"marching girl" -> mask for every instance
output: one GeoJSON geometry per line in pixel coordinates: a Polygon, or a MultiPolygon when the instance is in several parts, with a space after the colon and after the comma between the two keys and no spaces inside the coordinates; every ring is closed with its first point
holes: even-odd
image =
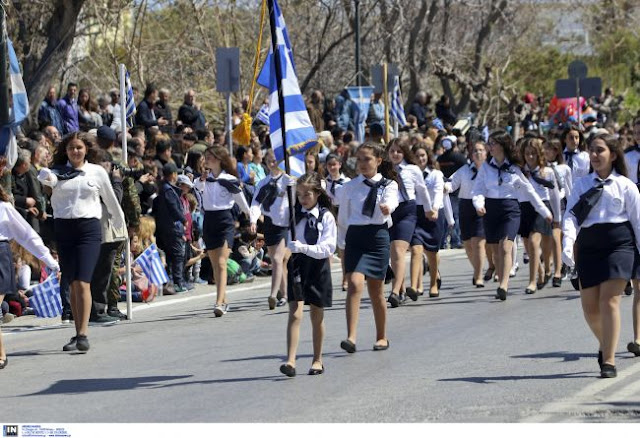
{"type": "Polygon", "coordinates": [[[563,154],[565,162],[571,170],[573,181],[580,177],[585,176],[590,172],[590,166],[589,155],[586,151],[586,142],[582,131],[577,126],[571,125],[565,129],[561,135],[561,142],[564,148],[563,154]]]}
{"type": "MultiPolygon", "coordinates": [[[[391,293],[388,300],[392,308],[398,307],[401,302],[399,294],[404,280],[406,267],[405,260],[405,255],[412,241],[416,227],[417,216],[425,217],[429,216],[433,221],[437,216],[437,210],[432,211],[432,205],[422,173],[406,140],[395,138],[387,145],[386,153],[398,176],[398,206],[391,216],[393,224],[389,231],[391,243],[391,267],[394,273],[391,293]]],[[[415,287],[408,287],[405,292],[414,302],[419,298],[415,287]]],[[[420,258],[420,266],[423,260],[420,258]]]]}
{"type": "MultiPolygon", "coordinates": [[[[640,191],[640,119],[636,119],[633,126],[635,141],[635,145],[627,149],[624,155],[626,164],[629,171],[628,177],[633,181],[640,191]]],[[[635,356],[640,356],[640,276],[636,275],[633,281],[633,286],[635,290],[632,311],[633,318],[634,338],[633,342],[630,342],[627,347],[628,351],[634,353],[635,356]]],[[[640,263],[640,256],[637,262],[640,263]]]]}
{"type": "MultiPolygon", "coordinates": [[[[55,274],[59,269],[58,264],[40,237],[11,204],[9,196],[0,185],[0,302],[4,301],[4,294],[13,293],[17,290],[15,282],[15,273],[12,253],[8,242],[13,239],[47,265],[55,274]]],[[[8,363],[7,355],[2,340],[2,334],[0,330],[0,369],[4,369],[8,363]]],[[[4,167],[4,162],[0,164],[0,169],[4,167]]]]}
{"type": "Polygon", "coordinates": [[[268,300],[269,309],[272,310],[287,303],[285,296],[287,290],[286,261],[289,256],[286,245],[287,236],[289,228],[290,214],[287,187],[295,184],[295,179],[284,173],[278,166],[273,150],[269,149],[265,157],[265,162],[270,172],[268,176],[261,181],[256,188],[251,207],[251,213],[250,217],[252,232],[256,231],[256,225],[260,215],[264,216],[264,228],[265,242],[272,265],[271,290],[268,300]]]}
{"type": "MultiPolygon", "coordinates": [[[[530,258],[529,267],[529,284],[525,290],[525,294],[533,294],[547,283],[550,277],[550,266],[546,266],[541,274],[543,278],[536,282],[536,278],[541,264],[542,247],[550,254],[552,246],[552,224],[548,223],[543,216],[536,212],[531,202],[525,201],[520,204],[521,211],[520,232],[530,258]]],[[[558,185],[555,175],[551,168],[546,166],[541,139],[534,137],[526,137],[521,146],[521,152],[525,162],[523,170],[533,188],[545,205],[553,214],[553,224],[558,225],[561,219],[560,200],[558,185]]],[[[555,265],[556,275],[560,275],[560,267],[555,265]]]]}
{"type": "Polygon", "coordinates": [[[106,207],[116,229],[125,228],[124,214],[115,195],[108,175],[104,168],[96,164],[92,164],[94,144],[91,137],[83,133],[73,133],[66,136],[59,145],[54,157],[54,169],[42,168],[37,178],[41,183],[52,188],[51,203],[53,210],[55,234],[64,283],[70,284],[71,305],[76,331],[76,335],[63,347],[63,351],[74,351],[87,352],[90,347],[87,336],[89,319],[92,302],[90,284],[99,256],[102,239],[102,228],[100,222],[101,208],[101,199],[106,207]]]}
{"type": "MultiPolygon", "coordinates": [[[[483,221],[474,208],[471,197],[471,192],[479,170],[487,157],[486,144],[482,141],[476,141],[470,149],[471,162],[457,170],[451,177],[449,182],[445,183],[445,189],[449,192],[460,190],[458,196],[460,200],[459,215],[461,235],[467,256],[474,270],[472,284],[479,288],[484,287],[484,280],[482,272],[486,250],[486,242],[483,221]]],[[[492,258],[489,257],[488,279],[492,278],[495,271],[492,258]]]]}
{"type": "Polygon", "coordinates": [[[293,252],[288,264],[288,284],[287,297],[289,305],[289,315],[287,329],[287,362],[280,367],[280,371],[290,377],[296,376],[296,355],[304,304],[309,305],[312,326],[313,350],[313,360],[308,375],[323,375],[322,348],[325,328],[324,323],[324,307],[332,307],[332,292],[331,269],[329,261],[336,249],[337,231],[336,223],[331,211],[331,200],[322,188],[320,176],[316,173],[307,173],[298,179],[296,186],[298,203],[295,207],[296,227],[296,240],[290,241],[287,247],[293,252]]]}
{"type": "MultiPolygon", "coordinates": [[[[342,164],[342,160],[339,155],[331,153],[327,157],[325,163],[327,174],[325,181],[326,192],[338,212],[339,206],[337,202],[336,194],[337,190],[340,190],[345,183],[351,180],[351,178],[347,177],[341,172],[342,164]]],[[[347,285],[344,267],[344,246],[345,244],[344,239],[337,241],[338,253],[341,263],[343,276],[342,277],[342,290],[347,291],[347,285]]],[[[340,233],[343,237],[345,233],[340,233]]]]}
{"type": "Polygon", "coordinates": [[[589,145],[590,163],[593,169],[592,173],[575,181],[572,193],[568,201],[563,223],[563,260],[571,266],[575,263],[579,281],[582,306],[586,321],[599,343],[598,361],[601,369],[601,377],[616,377],[615,353],[620,331],[620,298],[627,282],[632,278],[637,278],[638,270],[635,265],[635,256],[640,245],[640,194],[634,183],[626,177],[627,171],[622,149],[619,142],[614,136],[602,134],[594,136],[589,145]]]}
{"type": "Polygon", "coordinates": [[[481,166],[472,189],[472,201],[478,215],[483,217],[486,240],[492,251],[497,270],[499,283],[496,297],[503,301],[507,298],[509,276],[512,265],[512,248],[520,225],[520,207],[518,201],[518,194],[527,198],[532,202],[536,211],[542,215],[548,222],[552,222],[552,215],[519,169],[520,159],[510,135],[504,131],[496,131],[490,135],[488,143],[491,160],[481,166]]]}
{"type": "Polygon", "coordinates": [[[206,171],[194,183],[194,187],[202,193],[204,215],[203,230],[202,236],[205,244],[205,248],[210,259],[216,285],[217,296],[213,311],[216,317],[220,317],[227,313],[229,306],[226,299],[227,271],[227,261],[233,245],[235,226],[235,219],[232,213],[232,209],[235,203],[239,206],[240,210],[249,215],[249,208],[241,188],[236,166],[234,166],[233,160],[226,149],[220,146],[207,148],[204,155],[206,171]]]}
{"type": "MultiPolygon", "coordinates": [[[[439,257],[440,243],[446,230],[446,218],[444,212],[444,177],[432,152],[426,149],[423,144],[416,144],[413,149],[417,162],[427,189],[427,199],[431,201],[431,205],[426,214],[422,214],[418,218],[411,244],[411,277],[412,287],[422,291],[423,268],[422,257],[423,251],[426,250],[430,279],[429,297],[438,297],[440,288],[439,257]]],[[[411,288],[407,288],[408,296],[411,288]]]]}
{"type": "MultiPolygon", "coordinates": [[[[571,168],[564,163],[564,158],[562,152],[562,144],[557,138],[543,141],[543,147],[545,158],[549,167],[553,170],[558,184],[561,207],[561,219],[564,215],[567,200],[571,193],[573,184],[572,173],[571,168]]],[[[553,237],[553,249],[552,254],[554,267],[563,266],[561,261],[562,247],[562,233],[560,224],[554,222],[552,231],[553,237]]],[[[553,287],[561,287],[562,281],[562,270],[555,269],[552,281],[553,287]]],[[[550,264],[547,259],[545,263],[550,264]]]]}
{"type": "Polygon", "coordinates": [[[372,142],[365,142],[356,149],[358,176],[345,184],[337,193],[338,202],[340,206],[338,222],[346,229],[345,262],[345,270],[347,274],[348,288],[346,306],[347,328],[347,339],[341,342],[341,348],[350,353],[355,353],[360,302],[365,280],[373,310],[376,327],[376,340],[373,350],[385,350],[390,346],[386,334],[386,302],[384,294],[384,279],[390,256],[390,240],[388,226],[392,214],[398,205],[398,183],[394,180],[397,176],[390,163],[385,161],[385,151],[383,145],[372,142]]]}

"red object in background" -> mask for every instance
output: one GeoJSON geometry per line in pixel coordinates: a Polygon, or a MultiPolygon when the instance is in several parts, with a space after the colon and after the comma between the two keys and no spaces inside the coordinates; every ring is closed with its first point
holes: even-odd
{"type": "Polygon", "coordinates": [[[8,301],[9,308],[9,312],[13,314],[17,317],[23,316],[22,315],[22,307],[20,303],[16,301],[8,301]]]}

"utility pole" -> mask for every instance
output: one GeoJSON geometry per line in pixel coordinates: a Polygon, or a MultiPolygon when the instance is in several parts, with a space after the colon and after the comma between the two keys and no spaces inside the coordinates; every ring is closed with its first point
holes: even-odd
{"type": "Polygon", "coordinates": [[[7,75],[7,44],[5,32],[6,23],[5,19],[4,9],[0,9],[0,14],[0,127],[9,124],[9,101],[7,75]]]}
{"type": "Polygon", "coordinates": [[[360,49],[360,11],[359,13],[360,0],[354,0],[355,4],[355,52],[356,74],[356,82],[357,86],[361,86],[360,49]]]}

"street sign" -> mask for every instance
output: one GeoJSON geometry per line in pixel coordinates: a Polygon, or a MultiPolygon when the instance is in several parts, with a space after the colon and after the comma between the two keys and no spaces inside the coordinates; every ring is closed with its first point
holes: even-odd
{"type": "MultiPolygon", "coordinates": [[[[383,65],[374,65],[371,70],[372,79],[372,83],[374,87],[374,93],[384,93],[383,78],[383,65]]],[[[393,90],[394,84],[394,77],[399,75],[399,71],[397,65],[393,64],[387,64],[387,84],[388,90],[393,90]]]]}
{"type": "Polygon", "coordinates": [[[216,85],[216,91],[223,93],[227,93],[238,92],[240,88],[240,65],[239,61],[240,55],[240,51],[238,47],[230,48],[219,48],[216,49],[216,64],[217,68],[216,85]]]}
{"type": "Polygon", "coordinates": [[[569,64],[568,70],[569,78],[574,79],[582,79],[587,77],[587,73],[588,69],[585,63],[581,61],[575,60],[569,64]]]}
{"type": "Polygon", "coordinates": [[[573,98],[577,97],[578,88],[579,86],[580,96],[587,98],[600,96],[602,93],[602,83],[601,78],[597,77],[592,78],[574,79],[562,79],[556,80],[555,94],[559,98],[573,98]]]}

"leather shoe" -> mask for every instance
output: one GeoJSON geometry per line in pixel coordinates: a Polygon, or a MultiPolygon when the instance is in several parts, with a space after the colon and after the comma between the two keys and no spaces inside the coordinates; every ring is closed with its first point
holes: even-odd
{"type": "Polygon", "coordinates": [[[526,288],[525,290],[525,294],[534,294],[536,293],[536,289],[526,288]]]}
{"type": "Polygon", "coordinates": [[[356,346],[354,343],[349,340],[343,340],[340,345],[340,347],[344,350],[349,353],[355,353],[356,351],[356,346]]]}
{"type": "Polygon", "coordinates": [[[552,286],[555,287],[561,287],[562,283],[562,278],[558,277],[554,277],[552,281],[552,286]]]}
{"type": "Polygon", "coordinates": [[[324,366],[323,364],[321,369],[317,369],[311,368],[309,370],[308,375],[320,375],[324,373],[324,366]]]}
{"type": "Polygon", "coordinates": [[[390,345],[390,343],[388,339],[386,345],[382,345],[374,344],[373,349],[375,351],[383,351],[388,349],[390,345]]]}
{"type": "Polygon", "coordinates": [[[400,300],[398,294],[392,293],[389,295],[388,302],[390,303],[392,308],[396,308],[399,307],[400,304],[400,300]]]}
{"type": "Polygon", "coordinates": [[[615,366],[607,363],[603,363],[601,370],[601,377],[604,378],[613,378],[617,377],[617,370],[615,366]]]}
{"type": "Polygon", "coordinates": [[[417,301],[418,299],[418,295],[416,291],[412,288],[411,287],[407,287],[405,292],[408,297],[413,301],[417,301]]]}
{"type": "Polygon", "coordinates": [[[296,375],[296,368],[288,364],[282,364],[279,371],[289,377],[295,377],[296,375]]]}
{"type": "Polygon", "coordinates": [[[630,342],[627,346],[627,350],[635,355],[636,357],[640,356],[640,344],[639,344],[634,341],[635,342],[630,342]]]}
{"type": "Polygon", "coordinates": [[[505,301],[507,298],[507,291],[504,289],[499,287],[497,290],[497,295],[496,295],[500,300],[505,301]]]}

